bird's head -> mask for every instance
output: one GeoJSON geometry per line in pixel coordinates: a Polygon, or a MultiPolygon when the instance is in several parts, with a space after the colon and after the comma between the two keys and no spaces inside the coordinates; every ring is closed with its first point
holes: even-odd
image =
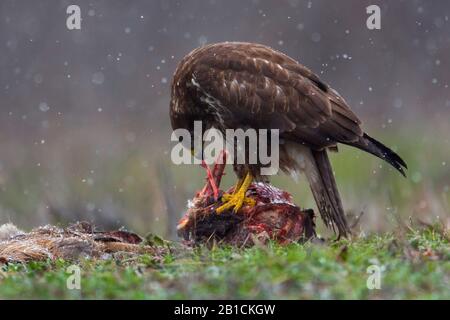
{"type": "Polygon", "coordinates": [[[173,131],[177,139],[182,144],[184,148],[188,149],[195,158],[202,159],[203,157],[202,151],[203,149],[203,141],[202,136],[203,130],[201,129],[201,125],[199,121],[195,119],[196,118],[189,114],[179,114],[171,112],[171,123],[173,131]]]}

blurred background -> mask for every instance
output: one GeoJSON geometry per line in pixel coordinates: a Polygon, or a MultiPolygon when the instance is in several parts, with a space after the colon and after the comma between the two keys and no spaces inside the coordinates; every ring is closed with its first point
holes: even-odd
{"type": "MultiPolygon", "coordinates": [[[[175,239],[175,224],[185,210],[187,201],[204,184],[204,172],[198,167],[173,165],[170,160],[170,137],[169,106],[171,77],[179,60],[192,49],[210,43],[225,41],[245,41],[262,43],[284,52],[310,68],[341,93],[364,122],[368,132],[398,152],[409,164],[408,179],[403,178],[380,160],[354,149],[340,147],[340,153],[331,155],[345,208],[351,216],[363,214],[358,228],[366,232],[388,230],[411,218],[430,222],[438,217],[448,222],[450,194],[450,4],[448,0],[368,1],[355,0],[335,1],[219,1],[110,1],[1,0],[0,9],[0,223],[12,222],[25,229],[47,223],[65,224],[77,220],[91,221],[103,228],[125,227],[140,233],[152,232],[175,239]],[[368,30],[366,7],[372,4],[381,6],[381,30],[368,30]],[[66,9],[72,3],[81,7],[81,30],[68,30],[66,9]]],[[[293,193],[297,205],[304,207],[315,207],[309,190],[304,182],[296,183],[282,175],[272,180],[274,184],[293,193]]],[[[235,181],[230,169],[222,187],[227,187],[235,181]]]]}

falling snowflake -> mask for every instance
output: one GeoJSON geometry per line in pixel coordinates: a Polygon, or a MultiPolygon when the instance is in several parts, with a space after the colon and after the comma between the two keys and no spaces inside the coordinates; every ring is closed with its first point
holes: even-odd
{"type": "Polygon", "coordinates": [[[45,112],[49,111],[50,108],[46,102],[41,102],[39,105],[39,107],[40,111],[45,112]]]}
{"type": "Polygon", "coordinates": [[[92,80],[91,80],[93,84],[99,85],[103,84],[103,83],[105,79],[104,74],[101,72],[97,72],[92,75],[92,80]]]}

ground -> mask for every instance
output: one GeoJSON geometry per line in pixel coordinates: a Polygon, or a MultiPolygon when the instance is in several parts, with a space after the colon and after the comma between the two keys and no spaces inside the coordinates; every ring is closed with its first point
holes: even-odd
{"type": "Polygon", "coordinates": [[[353,240],[342,240],[335,242],[316,242],[281,246],[271,243],[250,248],[235,248],[218,245],[209,248],[202,246],[188,250],[175,243],[162,243],[156,240],[154,245],[169,246],[168,253],[162,256],[154,257],[146,255],[131,258],[117,257],[104,261],[85,260],[78,263],[81,268],[81,290],[67,290],[68,268],[74,262],[62,261],[4,265],[0,270],[0,299],[29,298],[54,299],[119,299],[249,299],[377,299],[381,298],[396,299],[450,299],[450,251],[448,231],[442,225],[436,224],[432,226],[410,228],[380,235],[359,236],[353,240]],[[366,281],[370,275],[367,270],[370,265],[379,265],[381,272],[380,289],[368,290],[366,281]]]}
{"type": "MultiPolygon", "coordinates": [[[[368,130],[376,137],[398,151],[408,164],[408,179],[403,178],[379,159],[342,145],[339,153],[329,153],[345,208],[350,217],[364,213],[355,230],[359,236],[350,241],[298,244],[282,247],[275,245],[245,249],[217,246],[213,249],[202,247],[192,250],[184,250],[173,244],[171,253],[161,257],[142,256],[138,259],[81,262],[81,290],[68,290],[66,269],[73,263],[61,261],[4,266],[0,267],[0,298],[68,298],[210,298],[265,298],[270,299],[327,298],[366,299],[389,298],[417,298],[450,299],[450,250],[448,232],[441,231],[450,226],[450,195],[449,122],[443,115],[440,120],[433,117],[431,125],[399,127],[389,126],[384,130],[368,130]],[[373,264],[383,266],[380,290],[367,290],[368,267],[373,264]],[[440,220],[447,227],[423,227],[440,220]]],[[[119,149],[117,155],[99,159],[84,144],[91,139],[85,137],[79,147],[66,153],[67,158],[53,162],[43,162],[38,168],[34,157],[10,161],[15,165],[13,169],[4,163],[0,175],[0,224],[11,222],[26,230],[48,223],[65,226],[77,220],[88,220],[107,230],[125,226],[141,235],[149,231],[176,240],[172,232],[190,197],[204,185],[204,171],[198,166],[167,166],[167,154],[162,165],[158,167],[144,151],[153,149],[136,145],[131,149],[119,149]],[[82,181],[94,167],[91,184],[82,181]],[[152,168],[166,168],[168,172],[155,173],[152,168]],[[74,151],[82,160],[72,161],[74,151]],[[95,210],[91,211],[91,204],[95,204],[95,210]],[[59,164],[66,165],[57,170],[59,164]]],[[[303,180],[298,185],[291,178],[281,175],[271,180],[274,185],[292,193],[297,205],[314,208],[314,202],[303,180]]],[[[229,172],[223,179],[224,188],[235,183],[235,176],[229,172]]],[[[318,232],[326,237],[330,236],[317,218],[318,232]]],[[[72,135],[67,135],[64,141],[74,141],[72,135]]],[[[107,135],[115,137],[112,129],[107,135]]]]}

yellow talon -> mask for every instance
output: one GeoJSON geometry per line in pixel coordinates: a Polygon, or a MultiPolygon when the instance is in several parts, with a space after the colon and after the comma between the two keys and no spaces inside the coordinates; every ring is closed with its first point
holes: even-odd
{"type": "Polygon", "coordinates": [[[253,207],[256,203],[256,201],[250,198],[245,196],[249,186],[252,182],[253,178],[249,172],[243,181],[239,181],[237,185],[233,194],[224,194],[222,197],[222,201],[224,204],[215,210],[218,213],[222,213],[222,212],[232,208],[234,213],[238,212],[243,205],[245,204],[253,207]]]}
{"type": "Polygon", "coordinates": [[[225,193],[224,195],[223,193],[222,199],[221,197],[222,202],[227,202],[231,200],[234,194],[233,192],[233,194],[225,193]]]}

